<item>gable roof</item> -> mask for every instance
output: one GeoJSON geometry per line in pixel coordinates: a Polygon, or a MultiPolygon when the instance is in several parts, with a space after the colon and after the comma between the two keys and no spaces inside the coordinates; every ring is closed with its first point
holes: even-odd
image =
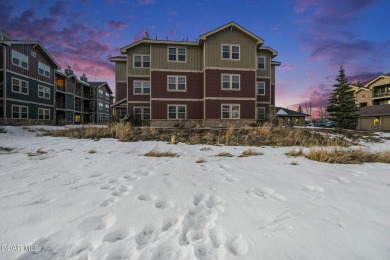
{"type": "Polygon", "coordinates": [[[109,86],[107,82],[88,82],[89,86],[98,88],[102,86],[106,86],[106,88],[109,92],[110,94],[114,94],[113,93],[109,86]]]}
{"type": "Polygon", "coordinates": [[[357,112],[358,115],[362,117],[369,116],[377,116],[386,115],[390,115],[390,104],[386,104],[382,105],[366,106],[359,109],[361,110],[357,112]]]}
{"type": "Polygon", "coordinates": [[[288,109],[280,107],[275,107],[275,111],[277,116],[281,117],[294,116],[309,116],[309,115],[296,111],[295,111],[288,109]]]}
{"type": "Polygon", "coordinates": [[[188,45],[197,46],[199,45],[198,42],[177,41],[169,40],[157,40],[145,39],[141,39],[141,40],[134,42],[120,49],[120,53],[125,54],[129,48],[132,48],[138,45],[146,43],[146,44],[149,43],[166,44],[177,45],[188,45]]]}
{"type": "Polygon", "coordinates": [[[235,28],[239,30],[252,38],[257,41],[257,44],[263,44],[264,42],[264,40],[258,36],[249,31],[238,24],[232,21],[213,30],[201,35],[200,38],[200,40],[206,40],[207,37],[211,35],[215,34],[227,28],[231,28],[231,29],[235,28]]]}
{"type": "Polygon", "coordinates": [[[390,73],[386,73],[388,74],[383,74],[376,77],[372,79],[362,83],[363,88],[364,87],[367,87],[368,89],[369,85],[370,85],[375,82],[381,79],[382,78],[390,78],[390,73]]]}
{"type": "Polygon", "coordinates": [[[10,46],[13,45],[24,45],[22,44],[29,45],[35,45],[34,48],[37,46],[41,49],[44,53],[55,66],[54,69],[56,70],[60,70],[61,68],[59,65],[49,53],[43,46],[40,42],[36,41],[19,41],[12,40],[8,41],[2,41],[0,42],[10,46]]]}

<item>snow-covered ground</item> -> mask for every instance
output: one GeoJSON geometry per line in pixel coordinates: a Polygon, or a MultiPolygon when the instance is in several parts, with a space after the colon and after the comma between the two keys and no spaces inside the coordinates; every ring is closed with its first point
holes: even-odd
{"type": "MultiPolygon", "coordinates": [[[[249,147],[234,147],[179,144],[175,145],[159,142],[119,142],[113,139],[102,139],[98,141],[48,137],[41,137],[20,127],[6,127],[7,133],[0,133],[0,147],[14,149],[10,152],[0,151],[0,259],[300,259],[390,259],[390,165],[378,163],[357,165],[336,165],[321,163],[302,158],[291,158],[283,154],[291,148],[256,147],[255,150],[264,154],[250,157],[237,157],[249,147]],[[170,150],[180,156],[172,158],[150,158],[142,155],[154,148],[160,151],[170,150]],[[221,152],[231,152],[235,157],[216,157],[221,152]],[[200,157],[208,162],[196,163],[200,157]]],[[[390,140],[379,145],[382,149],[390,149],[390,140]]],[[[373,147],[378,144],[368,144],[373,147]]]]}

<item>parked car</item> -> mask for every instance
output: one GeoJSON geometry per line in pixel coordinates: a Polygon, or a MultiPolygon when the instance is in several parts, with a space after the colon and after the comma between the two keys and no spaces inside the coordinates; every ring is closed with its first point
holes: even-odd
{"type": "Polygon", "coordinates": [[[337,123],[334,121],[326,121],[324,124],[325,127],[329,128],[333,128],[337,126],[337,123]]]}

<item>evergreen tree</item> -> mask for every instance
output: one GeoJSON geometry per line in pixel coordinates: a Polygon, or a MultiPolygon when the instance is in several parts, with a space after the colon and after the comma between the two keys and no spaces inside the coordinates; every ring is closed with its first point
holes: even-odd
{"type": "Polygon", "coordinates": [[[358,115],[355,113],[359,110],[355,103],[355,99],[353,91],[349,85],[347,81],[343,67],[341,66],[339,71],[339,75],[336,79],[337,83],[333,85],[334,87],[329,100],[329,105],[327,109],[332,119],[336,122],[338,127],[350,129],[356,129],[358,115]]]}

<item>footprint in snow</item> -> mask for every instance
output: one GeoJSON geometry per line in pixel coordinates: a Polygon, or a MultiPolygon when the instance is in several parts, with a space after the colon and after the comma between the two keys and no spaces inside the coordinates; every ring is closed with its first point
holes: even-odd
{"type": "Polygon", "coordinates": [[[106,207],[112,204],[118,200],[118,199],[114,197],[111,197],[107,199],[100,204],[101,207],[106,207]]]}
{"type": "Polygon", "coordinates": [[[152,201],[157,199],[157,196],[153,194],[143,194],[139,195],[137,199],[143,201],[152,201]]]}
{"type": "Polygon", "coordinates": [[[120,187],[111,194],[114,196],[118,196],[116,197],[123,195],[128,195],[133,188],[132,186],[120,185],[120,187]]]}
{"type": "Polygon", "coordinates": [[[232,175],[223,174],[222,175],[227,182],[229,182],[234,183],[239,181],[239,179],[231,176],[232,175]]]}
{"type": "Polygon", "coordinates": [[[129,236],[129,232],[125,230],[121,229],[109,233],[104,236],[103,239],[104,242],[109,242],[111,243],[122,240],[128,237],[129,236]]]}
{"type": "Polygon", "coordinates": [[[159,209],[173,208],[174,207],[174,203],[172,201],[162,200],[157,200],[155,203],[155,207],[159,209]]]}
{"type": "Polygon", "coordinates": [[[325,191],[325,189],[321,187],[317,186],[303,186],[303,190],[306,191],[316,192],[321,193],[325,191]]]}
{"type": "Polygon", "coordinates": [[[276,193],[273,189],[265,187],[259,188],[258,187],[254,188],[252,187],[247,190],[247,193],[252,193],[257,196],[264,199],[273,198],[280,201],[287,201],[287,197],[286,199],[283,195],[276,193]]]}

